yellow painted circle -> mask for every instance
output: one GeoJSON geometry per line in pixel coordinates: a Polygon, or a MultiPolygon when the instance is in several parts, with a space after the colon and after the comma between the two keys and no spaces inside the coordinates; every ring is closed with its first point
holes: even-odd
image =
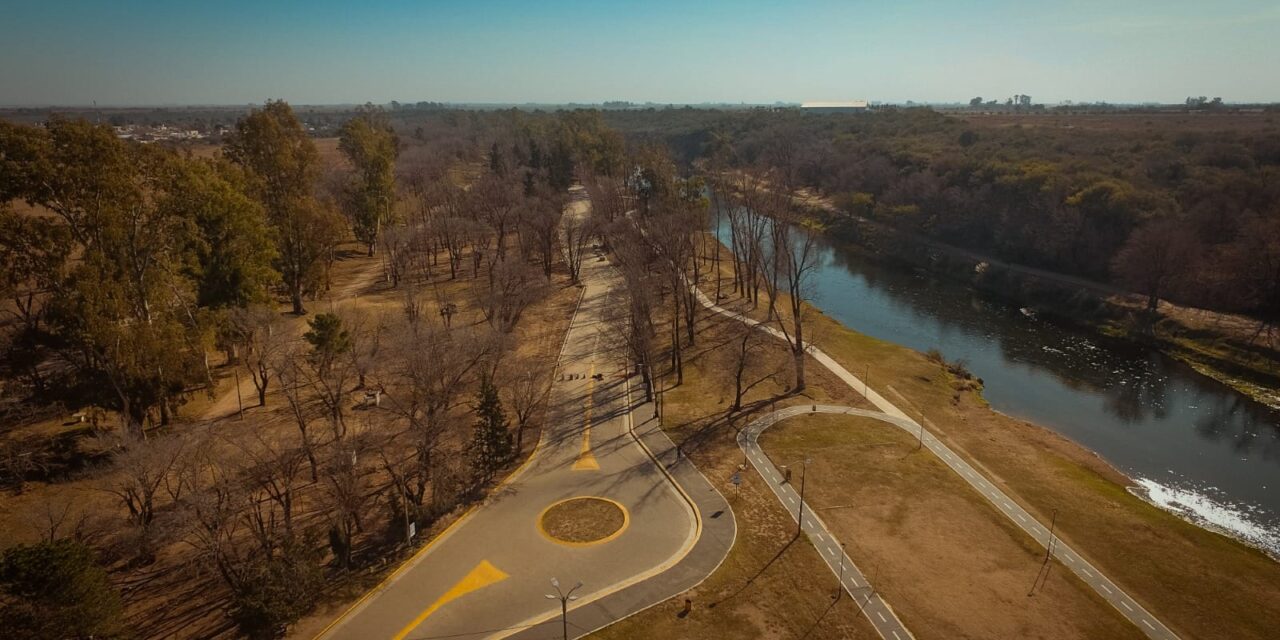
{"type": "Polygon", "coordinates": [[[555,502],[545,508],[539,515],[536,523],[538,531],[548,540],[557,544],[569,546],[590,546],[606,543],[618,537],[628,528],[630,518],[628,510],[621,504],[611,499],[597,496],[577,496],[555,502]],[[622,522],[616,529],[597,538],[583,540],[573,539],[553,533],[550,529],[558,529],[556,520],[564,510],[557,508],[577,503],[582,505],[583,501],[591,501],[606,504],[615,508],[622,516],[622,522]]]}

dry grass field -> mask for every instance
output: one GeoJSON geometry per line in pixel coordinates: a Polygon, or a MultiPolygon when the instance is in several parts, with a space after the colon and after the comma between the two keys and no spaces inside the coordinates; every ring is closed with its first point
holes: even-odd
{"type": "MultiPolygon", "coordinates": [[[[807,331],[815,343],[857,375],[869,370],[871,385],[905,411],[925,414],[932,431],[1044,523],[1056,512],[1060,536],[1185,638],[1271,638],[1275,628],[1261,611],[1280,611],[1280,565],[1254,548],[1181,520],[1127,492],[1128,479],[1091,452],[1047,429],[992,411],[970,382],[960,380],[923,354],[856,333],[810,307],[807,331]]],[[[937,461],[911,452],[907,436],[884,425],[868,426],[835,417],[803,417],[768,431],[761,443],[777,465],[813,456],[814,505],[836,508],[823,513],[835,533],[849,542],[849,556],[871,575],[908,626],[920,638],[985,637],[1137,637],[1136,630],[1059,565],[1052,566],[1046,587],[1027,597],[1044,552],[937,461]]],[[[739,525],[739,540],[726,563],[694,592],[693,614],[677,619],[683,600],[673,600],[597,633],[600,638],[642,638],[659,629],[664,637],[869,637],[875,634],[848,609],[825,607],[835,581],[805,541],[790,544],[792,522],[753,470],[744,471],[740,488],[728,480],[744,461],[734,439],[737,430],[770,407],[811,401],[788,394],[786,373],[756,387],[742,413],[727,419],[733,384],[726,346],[732,333],[726,319],[700,312],[699,346],[686,354],[685,384],[666,391],[665,428],[732,503],[739,525]]],[[[813,401],[860,405],[861,400],[811,360],[807,369],[813,401]]],[[[788,370],[790,364],[781,341],[777,341],[754,375],[788,370]]],[[[765,304],[751,310],[731,293],[732,282],[723,280],[726,304],[763,319],[765,304]]]]}

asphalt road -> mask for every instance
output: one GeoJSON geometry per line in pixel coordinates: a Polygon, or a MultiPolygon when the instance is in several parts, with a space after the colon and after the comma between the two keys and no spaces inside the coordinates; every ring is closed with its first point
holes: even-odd
{"type": "MultiPolygon", "coordinates": [[[[548,581],[555,576],[566,590],[577,582],[583,582],[569,611],[570,633],[574,638],[687,590],[713,572],[730,549],[736,530],[726,502],[691,465],[658,462],[671,446],[627,374],[626,360],[611,338],[617,331],[606,322],[606,311],[621,303],[620,277],[608,262],[590,256],[582,271],[583,291],[556,368],[546,429],[531,459],[481,504],[430,543],[317,637],[335,640],[457,638],[560,638],[560,603],[544,597],[554,591],[548,581]],[[628,523],[618,536],[598,544],[568,545],[550,538],[537,525],[543,510],[560,501],[579,496],[603,497],[620,504],[628,513],[628,523]]],[[[579,215],[587,204],[580,199],[573,205],[579,215]]]]}
{"type": "MultiPolygon", "coordinates": [[[[1050,527],[1040,522],[981,474],[970,464],[903,412],[849,372],[842,365],[811,344],[805,348],[816,360],[884,413],[835,406],[817,405],[816,411],[831,413],[848,413],[875,418],[896,426],[921,439],[923,446],[936,455],[975,489],[1002,514],[1021,529],[1094,590],[1148,637],[1159,640],[1172,640],[1179,637],[1152,614],[1067,544],[1050,532],[1050,527]]],[[[699,290],[695,293],[702,304],[713,311],[753,325],[783,340],[782,331],[717,305],[699,290]]],[[[761,426],[760,431],[778,419],[814,409],[804,405],[777,411],[761,419],[770,421],[761,426]]],[[[772,483],[781,500],[787,497],[772,483]]],[[[823,554],[829,561],[831,554],[823,554]]],[[[760,468],[755,459],[752,464],[760,468]]]]}

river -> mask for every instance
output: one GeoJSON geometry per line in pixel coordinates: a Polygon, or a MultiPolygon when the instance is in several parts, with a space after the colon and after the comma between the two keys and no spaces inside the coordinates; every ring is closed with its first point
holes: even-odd
{"type": "MultiPolygon", "coordinates": [[[[993,409],[1047,427],[1096,452],[1133,480],[1135,493],[1198,524],[1226,532],[1280,557],[1280,413],[1154,350],[1028,316],[1014,306],[992,298],[955,281],[876,262],[854,250],[823,245],[820,265],[812,275],[813,304],[846,326],[861,333],[921,351],[936,348],[950,361],[961,360],[985,382],[984,395],[993,409]]],[[[718,234],[728,243],[727,221],[718,234]]]]}

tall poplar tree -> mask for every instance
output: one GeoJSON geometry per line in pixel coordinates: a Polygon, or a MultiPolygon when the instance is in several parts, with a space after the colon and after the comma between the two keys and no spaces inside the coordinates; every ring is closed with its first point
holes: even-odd
{"type": "Polygon", "coordinates": [[[394,169],[398,151],[398,140],[383,111],[371,105],[365,105],[356,116],[344,123],[340,132],[339,148],[351,163],[356,173],[347,193],[347,205],[355,238],[367,246],[371,257],[383,227],[391,221],[395,197],[394,169]]]}

